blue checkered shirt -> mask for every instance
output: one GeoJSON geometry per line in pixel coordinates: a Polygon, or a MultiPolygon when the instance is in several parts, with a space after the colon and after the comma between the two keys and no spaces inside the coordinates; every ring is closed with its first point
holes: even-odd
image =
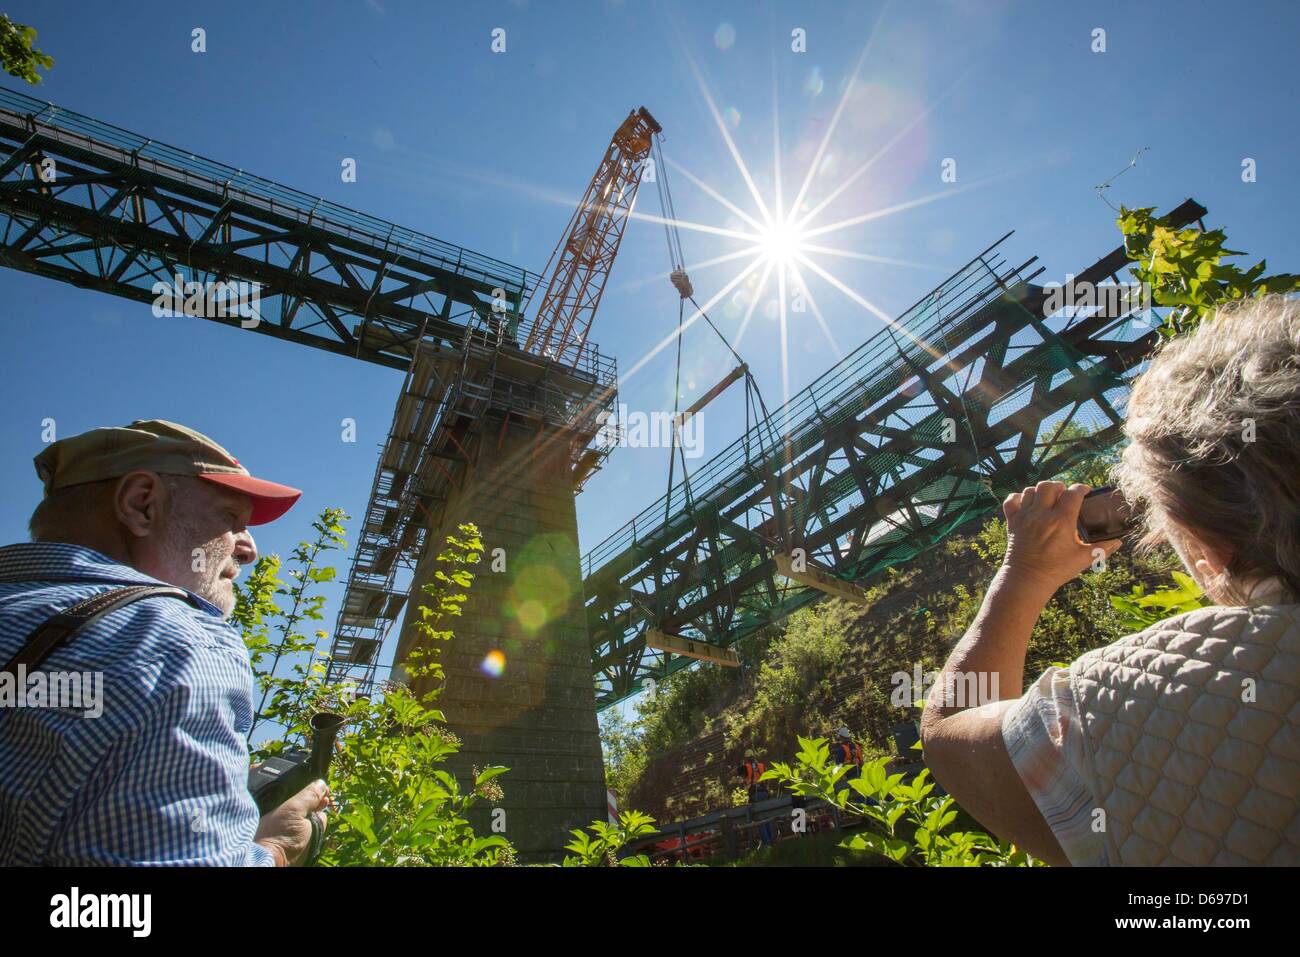
{"type": "MultiPolygon", "coordinates": [[[[274,865],[273,855],[253,841],[260,817],[247,788],[249,757],[246,741],[253,710],[253,677],[243,640],[215,606],[199,598],[200,609],[175,598],[148,597],[108,614],[48,657],[39,670],[103,674],[101,715],[64,707],[0,707],[0,865],[274,865]]],[[[69,544],[34,542],[0,547],[0,665],[12,658],[31,631],[48,618],[87,597],[129,584],[163,584],[92,549],[69,544]]]]}

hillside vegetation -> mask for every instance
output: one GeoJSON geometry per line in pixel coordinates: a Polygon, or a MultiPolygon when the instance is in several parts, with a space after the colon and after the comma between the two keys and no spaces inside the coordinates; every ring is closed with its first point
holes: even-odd
{"type": "MultiPolygon", "coordinates": [[[[781,629],[740,649],[745,665],[739,669],[700,664],[661,682],[656,696],[638,701],[632,721],[611,710],[602,719],[608,781],[623,806],[639,808],[663,823],[691,817],[738,803],[736,769],[749,747],[770,765],[799,751],[798,737],[829,737],[839,725],[848,725],[868,759],[891,752],[890,729],[916,717],[895,677],[936,672],[973,617],[1005,549],[1006,529],[1001,519],[991,519],[973,535],[955,536],[903,568],[894,569],[869,589],[866,607],[830,599],[792,615],[781,629]]],[[[1025,679],[1033,682],[1051,663],[1069,660],[1131,632],[1109,596],[1128,594],[1134,585],[1163,586],[1180,566],[1171,551],[1136,558],[1127,548],[1111,557],[1104,570],[1087,572],[1059,592],[1037,623],[1028,651],[1025,679]]]]}

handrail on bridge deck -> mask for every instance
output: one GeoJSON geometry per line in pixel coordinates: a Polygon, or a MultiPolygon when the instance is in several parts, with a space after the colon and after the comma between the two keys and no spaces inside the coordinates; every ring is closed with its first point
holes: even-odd
{"type": "MultiPolygon", "coordinates": [[[[779,795],[756,803],[714,812],[677,823],[629,842],[624,849],[629,854],[645,853],[653,863],[675,860],[690,864],[720,856],[726,860],[733,860],[743,852],[758,846],[757,830],[771,823],[776,841],[793,832],[793,796],[779,795]]],[[[839,810],[823,800],[808,798],[804,805],[810,832],[824,829],[829,821],[829,828],[841,830],[857,826],[855,821],[843,822],[839,810]]]]}

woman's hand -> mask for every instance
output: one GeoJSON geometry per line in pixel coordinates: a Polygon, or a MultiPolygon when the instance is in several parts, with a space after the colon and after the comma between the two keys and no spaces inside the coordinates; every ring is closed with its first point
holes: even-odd
{"type": "Polygon", "coordinates": [[[1080,540],[1077,527],[1082,501],[1091,488],[1079,482],[1068,487],[1057,481],[1045,481],[1008,496],[1002,504],[1008,527],[1008,544],[1003,566],[1007,575],[1037,583],[1050,594],[1088,567],[1100,557],[1107,557],[1121,546],[1120,539],[1085,544],[1080,540]]]}

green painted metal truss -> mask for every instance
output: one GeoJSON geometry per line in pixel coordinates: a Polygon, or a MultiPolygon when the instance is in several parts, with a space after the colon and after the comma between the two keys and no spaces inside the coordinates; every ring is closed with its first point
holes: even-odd
{"type": "Polygon", "coordinates": [[[196,282],[205,288],[232,281],[256,285],[259,321],[255,326],[239,315],[202,315],[208,319],[406,371],[421,338],[431,347],[457,346],[472,320],[517,337],[521,308],[539,278],[527,271],[306,194],[7,89],[0,89],[0,265],[153,304],[155,283],[196,282]]]}
{"type": "MultiPolygon", "coordinates": [[[[1004,236],[796,396],[678,485],[584,557],[585,595],[598,704],[605,708],[694,661],[645,647],[644,632],[651,628],[728,648],[826,594],[778,575],[774,556],[801,550],[808,563],[848,582],[869,583],[885,570],[914,558],[955,530],[983,519],[1013,490],[1059,474],[1086,454],[1116,445],[1122,435],[1122,406],[1132,377],[1157,338],[1150,315],[1128,315],[1122,306],[1066,317],[1047,315],[1048,292],[1026,272],[1036,260],[1011,268],[1000,253],[1004,236]]],[[[1120,247],[1077,275],[1074,287],[1114,280],[1128,260],[1120,247]]],[[[1189,199],[1167,218],[1178,226],[1199,219],[1206,211],[1189,199]]],[[[1074,302],[1069,286],[1061,298],[1074,302]]]]}

